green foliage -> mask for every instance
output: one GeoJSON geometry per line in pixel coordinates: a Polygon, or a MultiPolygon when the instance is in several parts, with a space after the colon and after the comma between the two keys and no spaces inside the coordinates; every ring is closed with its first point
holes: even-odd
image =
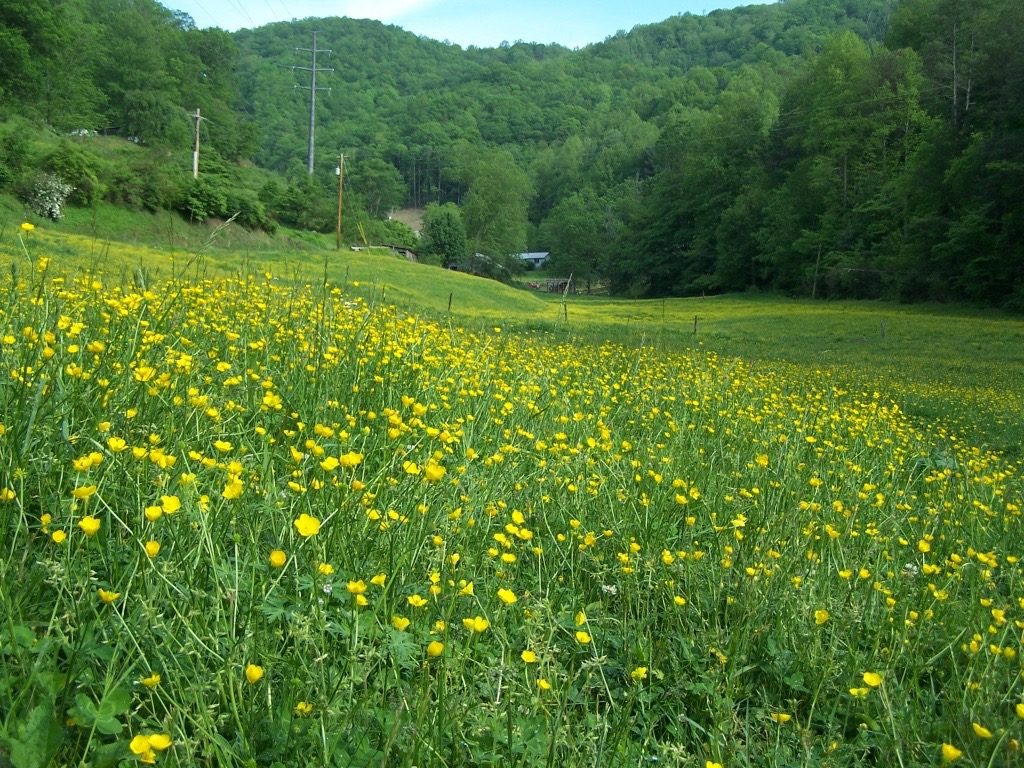
{"type": "Polygon", "coordinates": [[[105,192],[104,186],[99,179],[103,172],[100,158],[82,146],[67,139],[62,139],[53,150],[42,159],[43,168],[64,180],[74,188],[68,200],[71,204],[86,206],[92,205],[104,196],[105,192]]]}
{"type": "Polygon", "coordinates": [[[468,254],[465,227],[460,209],[451,202],[443,205],[431,204],[427,206],[423,219],[422,241],[419,249],[424,261],[446,267],[463,264],[468,254]]]}
{"type": "Polygon", "coordinates": [[[470,251],[482,253],[491,258],[503,261],[508,257],[525,249],[526,241],[528,204],[531,192],[529,177],[508,150],[489,150],[462,144],[457,149],[455,175],[468,189],[463,201],[462,213],[465,224],[467,245],[470,251]]]}
{"type": "Polygon", "coordinates": [[[103,0],[11,0],[0,9],[0,118],[28,120],[28,138],[0,128],[0,186],[24,190],[40,170],[55,172],[76,187],[69,203],[92,206],[101,198],[152,211],[168,207],[219,217],[235,213],[251,227],[286,226],[328,232],[335,224],[332,186],[336,151],[346,153],[345,238],[356,242],[359,229],[387,234],[382,221],[397,206],[456,203],[462,212],[470,252],[486,253],[496,273],[516,265],[508,256],[527,248],[551,251],[554,262],[632,295],[666,295],[769,288],[818,297],[856,296],[1014,303],[1024,277],[1017,251],[1024,227],[1020,195],[1024,134],[1019,117],[1024,100],[1023,7],[1012,0],[793,0],[670,18],[577,50],[521,42],[492,49],[461,49],[372,21],[334,18],[277,24],[233,34],[196,27],[191,19],[149,0],[114,3],[103,0]],[[308,97],[287,67],[316,29],[346,81],[318,100],[318,162],[313,181],[304,177],[308,97]],[[114,159],[89,145],[96,130],[130,138],[154,152],[149,161],[114,159]],[[210,188],[185,190],[197,107],[205,171],[220,177],[210,188]],[[48,127],[61,134],[86,132],[81,143],[56,142],[48,127]],[[264,190],[268,176],[249,167],[248,160],[281,177],[264,190]]]}

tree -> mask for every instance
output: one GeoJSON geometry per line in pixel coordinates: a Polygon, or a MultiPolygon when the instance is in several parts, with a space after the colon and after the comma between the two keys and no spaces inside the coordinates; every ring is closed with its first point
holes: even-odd
{"type": "Polygon", "coordinates": [[[540,226],[539,238],[551,252],[550,267],[566,275],[572,274],[577,283],[584,283],[589,294],[593,282],[607,274],[608,263],[615,252],[616,239],[621,227],[621,223],[613,196],[598,196],[590,187],[562,199],[540,226]]]}
{"type": "Polygon", "coordinates": [[[363,201],[367,212],[373,218],[381,218],[402,205],[406,194],[406,187],[398,170],[388,162],[376,157],[368,157],[363,159],[355,159],[346,165],[346,178],[345,183],[347,188],[358,193],[363,201]]]}
{"type": "Polygon", "coordinates": [[[512,263],[510,257],[526,248],[527,214],[531,190],[528,175],[519,167],[510,151],[474,147],[463,143],[458,146],[455,175],[468,189],[463,202],[463,213],[468,244],[471,250],[502,261],[507,267],[512,263]]]}
{"type": "Polygon", "coordinates": [[[464,261],[467,255],[466,233],[461,211],[454,203],[448,203],[441,205],[433,203],[427,206],[424,216],[421,244],[419,251],[425,261],[447,267],[460,264],[464,261]]]}

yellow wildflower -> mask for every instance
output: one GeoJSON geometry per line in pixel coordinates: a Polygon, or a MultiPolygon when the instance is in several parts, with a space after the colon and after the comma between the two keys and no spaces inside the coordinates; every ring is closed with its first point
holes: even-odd
{"type": "Polygon", "coordinates": [[[101,527],[101,521],[93,516],[86,516],[81,519],[78,524],[79,527],[86,536],[91,537],[96,535],[99,531],[101,527]]]}
{"type": "Polygon", "coordinates": [[[300,536],[307,538],[314,536],[320,531],[321,524],[318,519],[303,512],[293,523],[300,536]]]}
{"type": "Polygon", "coordinates": [[[434,658],[441,656],[443,653],[445,648],[444,643],[435,640],[429,643],[426,648],[426,652],[429,657],[434,658]]]}
{"type": "Polygon", "coordinates": [[[265,672],[262,666],[250,663],[245,668],[244,673],[247,681],[251,684],[257,684],[264,676],[265,672]]]}

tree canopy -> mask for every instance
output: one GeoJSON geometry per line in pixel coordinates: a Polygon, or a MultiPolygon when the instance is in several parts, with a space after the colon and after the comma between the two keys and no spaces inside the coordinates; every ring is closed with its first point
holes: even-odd
{"type": "Polygon", "coordinates": [[[0,119],[26,119],[63,135],[93,131],[115,134],[164,153],[158,162],[187,173],[198,107],[210,178],[198,187],[183,180],[146,181],[141,161],[117,176],[90,155],[87,141],[28,154],[17,130],[0,130],[0,186],[23,183],[28,158],[46,172],[75,175],[80,205],[102,197],[197,212],[245,207],[252,222],[278,221],[315,228],[330,228],[331,192],[338,155],[345,152],[350,221],[381,222],[398,206],[457,205],[469,248],[498,260],[525,249],[551,251],[551,266],[635,296],[764,289],[807,295],[971,300],[1024,308],[1024,261],[1019,257],[1024,211],[1019,193],[1024,165],[1024,6],[1012,0],[798,0],[679,16],[621,33],[579,50],[522,42],[489,49],[439,43],[378,22],[336,18],[280,23],[234,33],[198,28],[189,17],[148,0],[11,0],[0,7],[0,119]],[[297,48],[309,48],[314,30],[325,53],[316,115],[317,161],[312,179],[305,172],[309,86],[297,48]],[[252,164],[270,176],[246,191],[228,193],[252,164]]]}

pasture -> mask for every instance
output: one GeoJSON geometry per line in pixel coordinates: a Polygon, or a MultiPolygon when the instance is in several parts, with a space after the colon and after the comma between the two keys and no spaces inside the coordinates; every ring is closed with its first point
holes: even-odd
{"type": "Polygon", "coordinates": [[[0,760],[15,765],[439,765],[905,766],[1013,764],[1024,738],[1021,433],[1024,410],[1024,321],[968,310],[736,297],[646,302],[540,296],[378,254],[193,249],[181,252],[8,226],[0,250],[7,263],[0,317],[0,614],[0,760]]]}

